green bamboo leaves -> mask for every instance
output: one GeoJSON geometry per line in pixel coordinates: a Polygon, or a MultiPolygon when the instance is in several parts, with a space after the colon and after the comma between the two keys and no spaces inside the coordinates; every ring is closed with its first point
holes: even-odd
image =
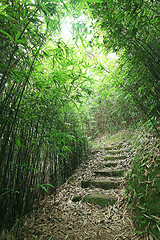
{"type": "Polygon", "coordinates": [[[13,43],[14,41],[14,37],[13,37],[8,33],[3,30],[0,29],[0,32],[7,36],[13,43]]]}
{"type": "Polygon", "coordinates": [[[6,17],[6,18],[11,20],[13,18],[7,14],[6,13],[5,9],[9,6],[7,5],[2,5],[4,6],[0,6],[0,18],[2,18],[6,17]]]}
{"type": "Polygon", "coordinates": [[[3,192],[0,196],[4,196],[6,194],[11,192],[14,193],[18,193],[19,195],[19,191],[13,189],[5,188],[5,190],[4,188],[5,192],[3,192]]]}
{"type": "Polygon", "coordinates": [[[85,155],[86,142],[78,113],[78,105],[87,81],[84,69],[81,65],[83,61],[72,48],[70,48],[58,38],[56,38],[59,29],[60,19],[65,13],[61,3],[60,4],[50,1],[34,2],[25,1],[9,1],[8,7],[5,5],[0,7],[0,49],[1,53],[0,60],[0,126],[0,192],[0,225],[5,224],[9,226],[13,225],[15,220],[32,209],[34,202],[44,196],[45,194],[54,193],[56,188],[66,180],[80,163],[85,155]],[[11,15],[11,19],[7,17],[11,15]]]}
{"type": "Polygon", "coordinates": [[[45,192],[49,193],[48,192],[48,191],[46,187],[47,186],[51,186],[49,187],[55,188],[53,185],[49,184],[38,184],[38,187],[40,187],[45,190],[45,192]]]}

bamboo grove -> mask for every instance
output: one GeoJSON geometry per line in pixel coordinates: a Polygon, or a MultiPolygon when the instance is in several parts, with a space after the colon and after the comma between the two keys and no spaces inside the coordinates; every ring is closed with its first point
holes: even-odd
{"type": "Polygon", "coordinates": [[[84,87],[86,79],[85,75],[80,67],[81,61],[76,52],[71,48],[69,49],[62,41],[55,37],[59,27],[60,17],[55,3],[45,2],[45,6],[41,3],[34,3],[31,1],[4,1],[4,5],[0,5],[0,18],[1,30],[0,43],[1,57],[0,62],[1,66],[0,70],[1,82],[0,89],[1,93],[0,102],[0,134],[1,138],[0,143],[0,213],[0,227],[10,226],[19,218],[32,209],[33,204],[37,203],[39,199],[43,197],[46,192],[55,192],[56,188],[66,180],[85,157],[86,151],[86,144],[82,127],[80,121],[76,104],[79,100],[78,89],[84,87]]]}
{"type": "Polygon", "coordinates": [[[124,126],[123,121],[128,126],[132,120],[141,121],[150,121],[159,136],[158,124],[160,117],[160,44],[159,1],[153,0],[132,0],[128,1],[116,0],[107,1],[95,0],[56,1],[48,0],[2,0],[0,4],[0,109],[0,220],[0,227],[13,225],[17,219],[30,211],[47,192],[56,192],[56,188],[68,178],[87,155],[87,144],[84,126],[91,135],[103,128],[110,132],[124,126]],[[75,20],[74,30],[77,35],[75,39],[80,39],[85,50],[68,45],[59,37],[61,22],[68,15],[75,20]],[[99,48],[103,49],[104,59],[106,58],[109,51],[116,52],[119,57],[115,65],[107,66],[105,59],[101,62],[96,58],[94,63],[94,50],[96,56],[99,48]],[[88,19],[93,19],[90,27],[93,31],[91,41],[86,40],[87,26],[83,23],[76,28],[77,18],[86,14],[88,19]],[[93,68],[103,81],[99,84],[92,77],[93,68]],[[86,51],[87,58],[82,54],[86,51]],[[94,118],[93,124],[89,120],[94,118]]]}
{"type": "Polygon", "coordinates": [[[113,50],[114,52],[121,53],[121,57],[119,63],[119,71],[115,73],[114,77],[116,87],[120,88],[125,94],[126,98],[132,98],[142,115],[143,119],[151,121],[159,136],[159,132],[155,125],[159,121],[160,115],[160,51],[159,38],[160,34],[159,9],[160,5],[159,1],[147,1],[143,0],[131,1],[120,1],[122,0],[112,1],[101,1],[94,3],[89,3],[89,5],[93,15],[97,22],[97,29],[100,29],[103,36],[103,41],[106,51],[113,50]]]}

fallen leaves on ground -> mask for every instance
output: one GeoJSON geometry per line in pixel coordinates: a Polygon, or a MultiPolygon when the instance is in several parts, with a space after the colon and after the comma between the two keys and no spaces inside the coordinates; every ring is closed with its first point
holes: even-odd
{"type": "MultiPolygon", "coordinates": [[[[139,240],[141,238],[135,234],[135,231],[129,214],[127,201],[125,197],[125,190],[123,182],[118,189],[105,190],[97,188],[87,188],[85,189],[81,188],[81,180],[95,178],[93,171],[98,168],[103,161],[105,154],[106,154],[104,148],[100,148],[100,151],[92,151],[87,162],[88,163],[82,163],[72,176],[57,191],[56,196],[51,196],[43,200],[38,210],[32,212],[29,217],[27,215],[22,228],[21,239],[26,240],[30,240],[34,239],[41,240],[110,240],[139,240]],[[102,208],[97,205],[86,203],[81,201],[77,202],[72,202],[73,195],[78,195],[84,196],[92,193],[100,193],[105,194],[109,193],[117,196],[118,200],[113,206],[109,205],[108,207],[102,208]]],[[[116,169],[121,168],[123,162],[127,170],[129,169],[128,163],[130,159],[118,162],[116,169]]]]}

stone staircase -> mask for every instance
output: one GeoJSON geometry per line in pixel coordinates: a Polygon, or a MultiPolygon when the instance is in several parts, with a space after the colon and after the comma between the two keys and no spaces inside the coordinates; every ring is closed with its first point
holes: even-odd
{"type": "Polygon", "coordinates": [[[94,189],[93,188],[99,189],[99,193],[93,194],[95,193],[88,194],[85,196],[75,195],[72,199],[73,202],[81,201],[99,205],[102,207],[108,206],[109,204],[112,205],[116,202],[117,198],[117,194],[114,194],[114,190],[119,189],[120,189],[123,182],[124,173],[127,171],[126,167],[126,161],[128,157],[127,154],[129,151],[129,149],[126,149],[125,144],[121,143],[118,143],[120,144],[104,147],[105,151],[106,155],[105,155],[103,160],[99,163],[98,169],[93,170],[93,178],[81,181],[81,187],[84,188],[94,189]],[[106,190],[106,192],[101,193],[101,189],[106,190]]]}

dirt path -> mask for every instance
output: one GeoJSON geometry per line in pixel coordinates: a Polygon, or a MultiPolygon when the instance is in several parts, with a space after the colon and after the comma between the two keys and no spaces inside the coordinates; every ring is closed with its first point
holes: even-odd
{"type": "Polygon", "coordinates": [[[131,158],[126,143],[120,144],[109,146],[111,147],[103,146],[97,150],[92,151],[87,162],[82,164],[75,172],[66,183],[61,186],[56,195],[56,199],[52,196],[42,202],[40,207],[36,213],[33,212],[31,216],[25,220],[22,239],[53,240],[120,240],[124,239],[129,240],[136,240],[141,239],[135,234],[132,222],[129,215],[127,202],[125,197],[124,176],[129,169],[131,158]]]}

